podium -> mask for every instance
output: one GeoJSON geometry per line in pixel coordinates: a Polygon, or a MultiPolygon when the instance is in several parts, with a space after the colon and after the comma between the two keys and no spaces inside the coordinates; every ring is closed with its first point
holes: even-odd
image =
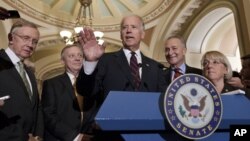
{"type": "MultiPolygon", "coordinates": [[[[181,140],[185,138],[174,132],[172,128],[168,123],[164,116],[163,101],[163,97],[160,93],[150,92],[133,92],[115,91],[111,91],[101,107],[98,112],[95,118],[96,123],[100,126],[102,130],[109,132],[119,132],[126,141],[153,141],[162,141],[181,140]]],[[[200,140],[204,141],[208,140],[212,140],[229,141],[229,133],[230,125],[241,124],[250,124],[250,110],[248,109],[250,106],[250,101],[243,95],[239,95],[222,95],[223,113],[222,119],[220,125],[216,131],[210,136],[206,138],[200,140]]]]}

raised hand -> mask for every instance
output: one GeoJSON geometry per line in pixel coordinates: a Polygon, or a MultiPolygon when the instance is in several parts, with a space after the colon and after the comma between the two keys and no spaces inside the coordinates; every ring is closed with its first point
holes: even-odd
{"type": "Polygon", "coordinates": [[[28,141],[38,141],[31,133],[27,134],[29,135],[29,137],[28,141]]]}
{"type": "Polygon", "coordinates": [[[245,86],[243,85],[241,79],[238,77],[233,77],[227,81],[227,83],[235,87],[242,88],[245,86]]]}
{"type": "Polygon", "coordinates": [[[99,45],[94,34],[93,30],[91,28],[87,27],[85,29],[79,33],[79,35],[78,40],[83,49],[83,53],[84,53],[85,60],[90,61],[96,61],[104,54],[105,50],[105,44],[101,45],[99,45]]]}

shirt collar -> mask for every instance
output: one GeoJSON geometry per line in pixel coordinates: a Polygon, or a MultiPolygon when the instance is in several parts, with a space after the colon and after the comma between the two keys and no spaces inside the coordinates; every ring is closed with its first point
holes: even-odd
{"type": "Polygon", "coordinates": [[[72,86],[75,82],[74,83],[75,79],[75,76],[69,72],[66,72],[69,77],[72,84],[72,86]]]}
{"type": "Polygon", "coordinates": [[[6,54],[8,55],[10,59],[13,64],[17,65],[18,62],[20,62],[20,59],[9,47],[5,49],[6,54]]]}
{"type": "MultiPolygon", "coordinates": [[[[179,68],[180,68],[181,73],[185,74],[186,70],[186,66],[184,62],[179,68]]],[[[173,70],[176,68],[172,67],[170,68],[173,70]]]]}
{"type": "MultiPolygon", "coordinates": [[[[123,51],[129,63],[131,55],[131,51],[125,48],[123,48],[123,51]]],[[[138,63],[142,63],[141,54],[139,49],[135,51],[133,52],[135,52],[138,63]]]]}

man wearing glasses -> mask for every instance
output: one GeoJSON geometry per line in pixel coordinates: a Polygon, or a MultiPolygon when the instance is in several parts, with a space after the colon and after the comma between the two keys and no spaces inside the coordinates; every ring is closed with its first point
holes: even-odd
{"type": "Polygon", "coordinates": [[[21,39],[22,39],[24,43],[28,43],[31,42],[32,46],[37,46],[38,42],[38,40],[37,39],[33,39],[30,37],[26,35],[20,35],[16,33],[11,33],[17,36],[21,39]]]}
{"type": "Polygon", "coordinates": [[[20,20],[12,25],[10,32],[8,35],[8,41],[9,39],[8,48],[0,50],[0,97],[4,97],[8,96],[9,98],[4,100],[4,105],[0,109],[0,140],[7,141],[36,141],[41,140],[43,133],[43,120],[42,113],[40,105],[39,98],[35,76],[32,70],[23,64],[24,59],[30,58],[36,48],[39,38],[39,32],[35,24],[22,20],[20,20]]]}

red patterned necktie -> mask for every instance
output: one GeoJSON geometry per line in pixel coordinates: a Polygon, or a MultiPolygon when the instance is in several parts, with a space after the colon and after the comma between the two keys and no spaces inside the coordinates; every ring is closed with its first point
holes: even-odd
{"type": "Polygon", "coordinates": [[[135,90],[138,90],[140,83],[139,68],[139,67],[135,54],[135,52],[131,52],[130,64],[131,72],[132,75],[135,88],[135,90]]]}
{"type": "Polygon", "coordinates": [[[174,71],[175,72],[174,75],[173,80],[174,80],[180,76],[182,75],[181,70],[180,68],[175,68],[174,71]]]}

